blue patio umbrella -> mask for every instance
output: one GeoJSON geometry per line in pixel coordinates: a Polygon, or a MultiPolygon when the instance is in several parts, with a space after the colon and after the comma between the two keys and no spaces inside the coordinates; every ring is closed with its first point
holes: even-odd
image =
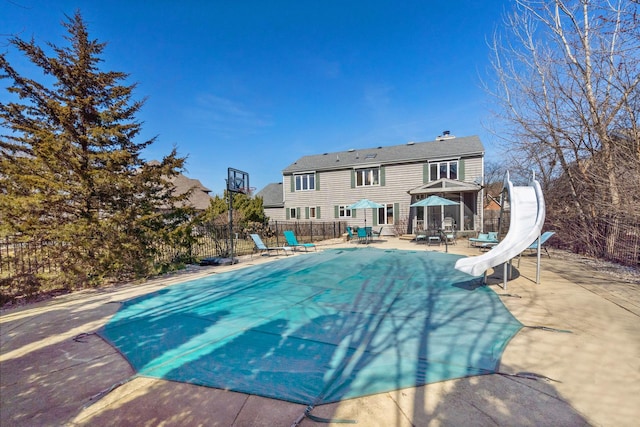
{"type": "Polygon", "coordinates": [[[347,208],[351,210],[360,209],[365,209],[365,218],[364,216],[365,227],[366,229],[366,209],[373,208],[384,208],[384,205],[374,202],[365,198],[351,205],[347,206],[347,208]]]}
{"type": "Polygon", "coordinates": [[[418,201],[410,205],[410,207],[419,207],[440,206],[457,205],[460,203],[435,195],[433,195],[418,201]]]}
{"type": "Polygon", "coordinates": [[[459,203],[436,195],[432,195],[424,199],[418,201],[410,205],[410,207],[427,207],[442,206],[459,205],[459,203]]]}

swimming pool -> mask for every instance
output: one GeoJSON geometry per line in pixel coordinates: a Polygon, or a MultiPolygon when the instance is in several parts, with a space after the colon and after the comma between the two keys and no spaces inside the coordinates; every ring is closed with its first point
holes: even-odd
{"type": "Polygon", "coordinates": [[[497,370],[503,348],[522,326],[509,312],[491,289],[481,285],[481,280],[455,270],[453,266],[460,256],[435,252],[349,248],[328,250],[283,259],[182,283],[126,302],[99,333],[122,353],[140,375],[236,391],[305,404],[319,404],[455,378],[493,373],[497,370]]]}

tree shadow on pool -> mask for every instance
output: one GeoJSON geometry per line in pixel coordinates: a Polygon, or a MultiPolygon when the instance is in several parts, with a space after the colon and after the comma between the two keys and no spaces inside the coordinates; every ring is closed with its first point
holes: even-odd
{"type": "MultiPolygon", "coordinates": [[[[304,295],[296,303],[268,314],[262,319],[254,316],[241,327],[236,326],[245,319],[227,307],[250,304],[252,300],[242,293],[226,294],[221,299],[211,298],[209,309],[203,310],[176,297],[171,304],[158,303],[151,309],[141,310],[139,316],[153,312],[153,322],[144,319],[135,329],[139,331],[151,326],[138,347],[159,349],[134,364],[144,375],[237,391],[311,405],[317,405],[450,379],[495,372],[504,346],[521,327],[490,289],[473,285],[467,276],[452,269],[457,257],[444,257],[440,254],[411,256],[378,251],[368,259],[360,260],[351,267],[346,277],[335,278],[335,267],[327,264],[324,271],[314,271],[314,282],[304,294],[310,272],[290,271],[293,262],[282,264],[283,288],[275,288],[280,300],[297,291],[304,295]],[[214,309],[222,300],[226,310],[214,309]],[[194,325],[184,328],[185,319],[194,325]]],[[[193,303],[207,299],[206,293],[190,297],[193,303]]]]}

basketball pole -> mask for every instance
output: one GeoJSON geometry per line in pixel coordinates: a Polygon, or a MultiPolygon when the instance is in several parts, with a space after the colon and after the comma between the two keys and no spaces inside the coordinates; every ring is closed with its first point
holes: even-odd
{"type": "Polygon", "coordinates": [[[231,263],[234,264],[233,223],[233,194],[240,192],[247,195],[247,189],[249,189],[249,173],[232,168],[228,168],[227,175],[227,195],[229,198],[229,235],[230,243],[229,243],[231,263]]]}
{"type": "Polygon", "coordinates": [[[227,180],[227,196],[229,199],[229,227],[230,249],[230,255],[231,263],[233,266],[234,260],[233,235],[233,225],[232,221],[233,217],[233,211],[232,213],[233,207],[232,208],[233,195],[234,193],[230,190],[229,185],[229,180],[227,180]]]}

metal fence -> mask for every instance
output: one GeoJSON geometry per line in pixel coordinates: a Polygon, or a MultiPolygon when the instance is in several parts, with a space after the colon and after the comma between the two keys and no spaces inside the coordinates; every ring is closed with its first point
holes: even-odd
{"type": "MultiPolygon", "coordinates": [[[[233,236],[234,256],[251,254],[255,248],[249,234],[258,233],[267,246],[283,246],[286,242],[283,235],[284,230],[292,230],[300,243],[310,243],[329,239],[340,238],[346,231],[347,222],[287,221],[273,221],[259,229],[236,226],[230,235],[228,226],[202,226],[194,229],[194,243],[186,248],[160,242],[155,245],[156,255],[154,260],[156,264],[168,264],[180,262],[190,262],[208,257],[229,256],[230,246],[230,236],[233,236]]],[[[629,220],[604,218],[585,233],[589,238],[578,239],[567,231],[557,230],[557,235],[546,244],[551,246],[635,267],[640,266],[640,224],[629,220]]],[[[18,236],[5,236],[0,239],[0,277],[5,279],[24,274],[56,273],[59,269],[52,261],[51,253],[64,250],[64,245],[48,241],[28,241],[18,236]]],[[[497,221],[485,222],[485,231],[498,231],[497,221]]],[[[504,224],[504,231],[508,230],[508,224],[504,224]]]]}
{"type": "MultiPolygon", "coordinates": [[[[586,255],[624,265],[635,267],[640,267],[640,224],[637,220],[622,218],[600,218],[587,229],[579,228],[565,224],[556,228],[546,225],[545,230],[557,231],[554,237],[548,241],[547,245],[579,254],[586,255]]],[[[484,232],[500,230],[500,222],[498,218],[484,220],[484,232]]],[[[509,215],[503,218],[502,232],[507,233],[509,226],[509,215]]]]}
{"type": "Polygon", "coordinates": [[[284,242],[283,232],[286,230],[292,230],[296,236],[297,240],[301,243],[310,243],[323,240],[339,238],[346,232],[347,223],[342,221],[330,222],[306,221],[273,221],[269,223],[269,228],[274,234],[278,238],[284,242]]]}
{"type": "Polygon", "coordinates": [[[49,255],[53,252],[63,250],[63,245],[48,241],[40,241],[26,240],[20,236],[5,236],[0,239],[0,278],[4,278],[19,274],[26,273],[38,274],[41,273],[51,273],[57,271],[57,266],[51,261],[52,257],[49,255]]]}
{"type": "Polygon", "coordinates": [[[284,246],[286,242],[284,235],[285,230],[293,231],[299,243],[311,243],[341,237],[346,231],[346,222],[290,221],[272,221],[267,225],[235,226],[231,234],[227,225],[216,226],[212,225],[199,226],[194,229],[195,242],[189,248],[179,248],[166,244],[158,244],[155,261],[157,264],[177,262],[181,260],[190,260],[211,257],[226,257],[230,256],[231,245],[230,236],[233,236],[233,246],[234,256],[248,255],[254,251],[254,244],[249,234],[254,233],[258,234],[267,246],[284,246]]]}
{"type": "Polygon", "coordinates": [[[616,218],[601,218],[593,223],[589,230],[580,230],[577,236],[568,235],[564,232],[559,233],[560,241],[564,240],[567,249],[573,252],[584,254],[616,263],[640,268],[640,224],[636,219],[616,218]]]}

